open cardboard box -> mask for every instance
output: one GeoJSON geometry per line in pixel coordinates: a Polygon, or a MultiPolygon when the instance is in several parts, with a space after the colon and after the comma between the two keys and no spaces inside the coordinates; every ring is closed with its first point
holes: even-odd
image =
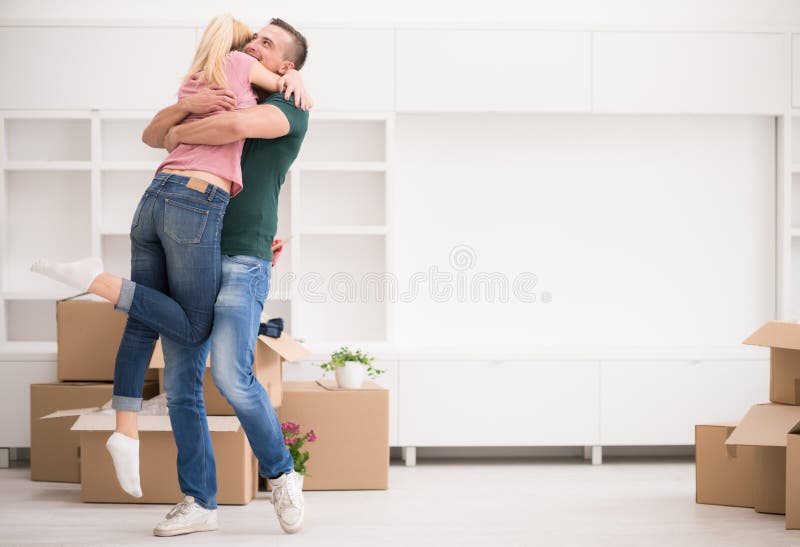
{"type": "MultiPolygon", "coordinates": [[[[282,375],[282,361],[295,361],[311,354],[309,350],[284,332],[277,338],[265,336],[259,336],[256,343],[253,366],[255,376],[268,393],[272,406],[278,408],[282,403],[283,382],[282,375]]],[[[208,415],[235,415],[234,411],[227,401],[214,384],[210,371],[213,355],[210,354],[206,362],[207,369],[203,377],[203,389],[206,411],[208,415]]],[[[165,392],[163,373],[165,363],[160,339],[156,345],[150,364],[151,368],[159,369],[159,380],[161,392],[165,392]]]]}
{"type": "Polygon", "coordinates": [[[800,405],[800,324],[795,322],[769,321],[760,328],[744,341],[744,344],[770,347],[770,402],[789,405],[800,405]]]}
{"type": "MultiPolygon", "coordinates": [[[[81,502],[152,503],[175,504],[183,498],[178,481],[176,464],[177,450],[171,428],[169,416],[140,415],[138,419],[140,442],[140,477],[143,494],[140,498],[129,496],[119,487],[115,474],[112,459],[105,446],[106,441],[115,428],[115,418],[113,413],[100,412],[110,408],[110,401],[101,407],[57,411],[42,418],[43,420],[68,416],[79,416],[71,430],[80,432],[81,502]]],[[[208,422],[217,466],[218,504],[246,505],[256,495],[258,487],[257,461],[252,452],[241,425],[235,416],[208,416],[208,422]]]]}
{"type": "MultiPolygon", "coordinates": [[[[43,420],[41,418],[59,410],[97,405],[101,405],[112,397],[113,387],[112,383],[63,382],[59,383],[30,384],[31,444],[30,462],[31,470],[31,480],[80,483],[80,433],[71,429],[78,417],[73,415],[43,420]]],[[[143,398],[147,399],[158,395],[158,387],[156,381],[146,381],[143,390],[143,398]]]]}
{"type": "Polygon", "coordinates": [[[726,441],[737,426],[736,422],[699,425],[695,426],[696,464],[696,502],[702,504],[724,505],[755,508],[756,476],[756,448],[751,446],[739,446],[725,445],[726,441]]]}
{"type": "Polygon", "coordinates": [[[787,514],[787,526],[800,516],[795,514],[794,504],[787,512],[787,445],[789,438],[800,430],[800,406],[776,404],[753,405],[725,442],[725,446],[748,447],[755,447],[755,480],[754,509],[760,513],[787,514]]]}

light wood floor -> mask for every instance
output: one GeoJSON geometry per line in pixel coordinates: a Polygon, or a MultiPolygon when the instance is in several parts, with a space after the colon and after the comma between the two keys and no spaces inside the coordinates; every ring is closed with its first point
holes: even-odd
{"type": "Polygon", "coordinates": [[[800,545],[800,532],[785,531],[783,517],[758,514],[749,509],[695,505],[694,500],[694,465],[690,458],[618,458],[594,467],[578,459],[518,460],[420,460],[415,468],[392,462],[389,491],[307,492],[305,530],[294,536],[285,536],[278,526],[267,492],[260,492],[258,498],[245,507],[219,507],[220,530],[172,538],[157,538],[151,535],[152,528],[168,510],[168,506],[148,505],[81,504],[79,500],[79,485],[31,482],[25,467],[0,470],[0,544],[103,545],[203,545],[382,546],[452,545],[521,546],[698,546],[741,546],[774,547],[800,545]]]}

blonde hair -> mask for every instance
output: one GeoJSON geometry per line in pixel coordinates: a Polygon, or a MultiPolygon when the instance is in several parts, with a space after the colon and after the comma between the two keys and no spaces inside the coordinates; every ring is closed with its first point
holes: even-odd
{"type": "Polygon", "coordinates": [[[227,81],[224,70],[225,57],[231,51],[240,50],[252,40],[253,34],[249,27],[240,21],[236,20],[229,14],[224,14],[214,17],[205,28],[188,73],[184,79],[188,80],[197,73],[202,73],[206,83],[212,85],[227,86],[227,81]]]}

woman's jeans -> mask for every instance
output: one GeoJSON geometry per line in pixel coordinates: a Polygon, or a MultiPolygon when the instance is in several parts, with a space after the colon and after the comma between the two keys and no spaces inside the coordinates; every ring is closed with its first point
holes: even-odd
{"type": "Polygon", "coordinates": [[[119,410],[141,411],[144,379],[158,334],[184,345],[199,346],[207,340],[212,328],[214,305],[220,285],[221,272],[220,239],[223,217],[230,198],[224,189],[183,176],[159,172],[143,195],[134,214],[131,227],[131,280],[123,279],[121,295],[115,309],[128,313],[128,319],[118,351],[115,367],[112,407],[119,410]]]}
{"type": "Polygon", "coordinates": [[[207,422],[203,396],[203,379],[209,347],[211,354],[211,371],[214,383],[233,408],[259,461],[259,474],[263,477],[275,477],[294,468],[293,458],[286,447],[279,420],[267,393],[254,375],[253,362],[261,314],[268,290],[272,271],[270,262],[255,256],[222,256],[222,285],[215,304],[213,327],[209,341],[199,347],[190,347],[162,337],[165,362],[164,383],[172,428],[178,452],[178,478],[182,494],[192,496],[203,508],[214,509],[217,505],[216,465],[207,422]]]}

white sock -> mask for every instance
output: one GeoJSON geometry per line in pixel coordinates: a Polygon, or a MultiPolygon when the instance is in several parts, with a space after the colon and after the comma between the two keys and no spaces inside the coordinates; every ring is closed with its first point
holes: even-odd
{"type": "Polygon", "coordinates": [[[60,262],[52,263],[45,259],[38,260],[30,267],[31,271],[42,274],[62,283],[66,284],[83,291],[87,291],[89,287],[97,276],[104,271],[101,258],[95,257],[89,257],[73,262],[60,262]]]}
{"type": "Polygon", "coordinates": [[[139,467],[139,440],[127,436],[118,432],[114,432],[107,441],[106,446],[112,457],[118,481],[123,490],[133,497],[141,497],[142,493],[140,484],[139,467]]]}

